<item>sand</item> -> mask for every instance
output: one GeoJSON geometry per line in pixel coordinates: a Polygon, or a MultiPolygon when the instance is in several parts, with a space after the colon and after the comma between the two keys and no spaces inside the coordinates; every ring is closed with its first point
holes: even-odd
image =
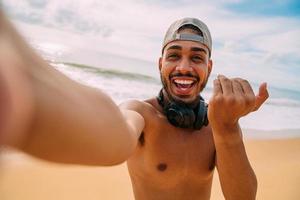
{"type": "MultiPolygon", "coordinates": [[[[258,140],[247,140],[245,143],[247,152],[249,159],[258,179],[258,187],[257,200],[300,200],[300,138],[295,138],[293,139],[258,140]]],[[[215,200],[223,199],[218,179],[217,173],[215,173],[214,178],[212,194],[212,199],[215,200]]]]}
{"type": "MultiPolygon", "coordinates": [[[[111,200],[129,200],[133,199],[130,180],[125,164],[113,167],[92,167],[68,166],[50,163],[36,159],[24,154],[22,153],[2,153],[0,167],[0,200],[88,200],[100,199],[111,200]]],[[[249,158],[258,178],[259,185],[257,199],[262,200],[300,200],[300,138],[299,138],[281,139],[265,139],[261,140],[255,139],[247,139],[245,143],[249,158]]],[[[217,173],[215,173],[211,200],[216,200],[223,199],[218,179],[217,173]]]]}

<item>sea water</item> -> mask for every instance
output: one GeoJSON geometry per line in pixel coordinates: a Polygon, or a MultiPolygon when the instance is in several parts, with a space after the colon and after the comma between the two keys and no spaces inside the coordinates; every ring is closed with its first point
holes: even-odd
{"type": "MultiPolygon", "coordinates": [[[[162,86],[157,65],[155,62],[149,62],[137,59],[129,58],[103,52],[75,50],[67,53],[59,53],[59,50],[50,51],[47,49],[39,48],[38,50],[43,56],[43,57],[51,62],[53,67],[62,72],[71,78],[84,84],[101,89],[105,92],[118,104],[124,101],[132,99],[144,100],[155,97],[158,93],[162,86]]],[[[279,88],[269,84],[268,88],[270,96],[268,100],[264,103],[258,111],[251,113],[239,120],[243,129],[252,129],[276,132],[281,135],[276,137],[296,136],[300,138],[300,90],[295,90],[283,88],[279,88]]],[[[208,103],[210,96],[211,96],[213,87],[212,80],[216,78],[217,74],[212,73],[205,89],[201,94],[208,103]]],[[[258,89],[260,83],[251,81],[250,82],[256,94],[258,89]]],[[[272,133],[267,136],[272,138],[272,133]]]]}
{"type": "MultiPolygon", "coordinates": [[[[94,68],[89,66],[58,63],[54,63],[55,68],[59,70],[75,80],[87,85],[98,88],[106,92],[117,104],[130,99],[136,99],[143,100],[154,97],[156,96],[161,88],[161,84],[160,79],[154,77],[133,73],[127,73],[120,71],[105,69],[94,68]]],[[[269,88],[270,97],[258,111],[250,114],[240,120],[242,127],[246,128],[262,130],[300,129],[300,125],[299,121],[300,117],[300,103],[297,99],[297,93],[293,91],[289,91],[273,88],[269,88]]],[[[209,101],[212,91],[211,84],[208,84],[204,90],[202,95],[206,101],[209,101]]]]}

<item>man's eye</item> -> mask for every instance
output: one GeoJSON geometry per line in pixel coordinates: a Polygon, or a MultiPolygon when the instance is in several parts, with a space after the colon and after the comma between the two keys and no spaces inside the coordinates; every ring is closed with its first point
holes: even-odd
{"type": "Polygon", "coordinates": [[[192,59],[194,62],[201,62],[205,60],[201,57],[199,56],[193,56],[192,59]]]}
{"type": "Polygon", "coordinates": [[[171,54],[166,57],[169,59],[175,59],[179,58],[179,55],[177,54],[171,54]]]}

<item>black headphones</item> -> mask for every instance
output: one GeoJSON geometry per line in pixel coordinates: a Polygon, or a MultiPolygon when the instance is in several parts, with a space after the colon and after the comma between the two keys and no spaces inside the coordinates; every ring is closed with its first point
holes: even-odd
{"type": "Polygon", "coordinates": [[[200,99],[198,104],[194,109],[187,105],[182,103],[182,104],[177,103],[169,101],[170,102],[165,102],[164,96],[163,94],[163,90],[161,90],[157,98],[158,103],[162,106],[164,113],[171,124],[177,127],[184,128],[201,129],[203,125],[208,126],[207,109],[208,105],[207,105],[204,100],[200,95],[200,99]]]}

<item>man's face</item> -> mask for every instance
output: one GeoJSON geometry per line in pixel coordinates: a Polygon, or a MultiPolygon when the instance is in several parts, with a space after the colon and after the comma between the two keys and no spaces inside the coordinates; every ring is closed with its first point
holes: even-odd
{"type": "Polygon", "coordinates": [[[161,79],[165,90],[168,94],[170,98],[175,101],[180,101],[186,103],[193,103],[197,98],[199,94],[205,86],[212,68],[212,62],[209,58],[209,53],[208,48],[204,45],[198,42],[190,41],[174,41],[165,46],[163,54],[159,61],[159,64],[161,79]]]}

